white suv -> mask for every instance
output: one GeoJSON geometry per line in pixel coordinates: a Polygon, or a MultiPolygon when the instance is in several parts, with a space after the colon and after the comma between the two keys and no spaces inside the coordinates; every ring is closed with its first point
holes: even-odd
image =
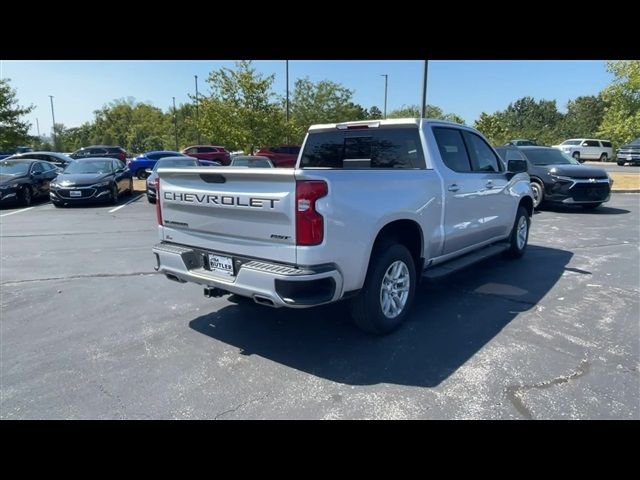
{"type": "Polygon", "coordinates": [[[558,149],[569,155],[582,163],[586,160],[599,160],[606,163],[613,155],[612,145],[610,141],[593,139],[585,139],[570,139],[566,140],[559,145],[555,145],[552,147],[558,149]]]}

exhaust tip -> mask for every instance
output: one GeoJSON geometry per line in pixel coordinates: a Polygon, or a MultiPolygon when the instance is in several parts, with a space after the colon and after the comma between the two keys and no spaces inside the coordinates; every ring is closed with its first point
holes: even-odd
{"type": "Polygon", "coordinates": [[[272,307],[276,307],[274,303],[270,298],[262,296],[256,295],[253,298],[256,303],[272,307]]]}
{"type": "Polygon", "coordinates": [[[184,280],[183,280],[172,274],[166,273],[165,276],[170,280],[175,281],[179,283],[188,283],[184,280]]]}

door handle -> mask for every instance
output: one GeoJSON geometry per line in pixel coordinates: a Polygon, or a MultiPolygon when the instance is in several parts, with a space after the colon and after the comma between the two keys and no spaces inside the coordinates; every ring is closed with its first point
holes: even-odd
{"type": "Polygon", "coordinates": [[[460,188],[457,184],[453,184],[448,187],[448,191],[453,192],[457,192],[460,188]]]}
{"type": "Polygon", "coordinates": [[[493,184],[492,180],[488,180],[490,181],[487,181],[486,186],[487,189],[493,189],[493,184]]]}

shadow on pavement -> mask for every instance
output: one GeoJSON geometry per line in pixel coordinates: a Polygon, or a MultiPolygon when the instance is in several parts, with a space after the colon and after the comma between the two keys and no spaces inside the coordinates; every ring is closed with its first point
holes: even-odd
{"type": "Polygon", "coordinates": [[[546,205],[540,210],[546,211],[550,211],[558,213],[578,214],[601,215],[610,215],[627,214],[631,211],[624,209],[610,207],[603,205],[597,208],[591,210],[582,208],[578,205],[574,206],[554,205],[546,205]]]}
{"type": "Polygon", "coordinates": [[[438,385],[466,362],[520,313],[530,309],[549,292],[562,275],[573,254],[567,251],[531,245],[523,259],[514,261],[498,257],[479,264],[435,284],[424,284],[419,287],[411,316],[400,329],[388,336],[376,337],[363,334],[349,323],[347,306],[342,303],[307,310],[275,309],[260,306],[247,299],[190,321],[191,328],[212,338],[239,348],[244,355],[258,355],[280,364],[340,383],[358,385],[385,383],[430,387],[438,385]]]}

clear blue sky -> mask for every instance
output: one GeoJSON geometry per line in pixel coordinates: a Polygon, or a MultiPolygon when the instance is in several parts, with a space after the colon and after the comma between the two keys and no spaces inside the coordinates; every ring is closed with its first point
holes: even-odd
{"type": "MultiPolygon", "coordinates": [[[[234,61],[0,61],[0,78],[10,78],[21,104],[33,104],[37,107],[28,117],[32,124],[31,134],[36,134],[36,117],[42,134],[49,134],[52,125],[49,95],[53,95],[56,121],[71,128],[92,119],[94,110],[115,99],[132,96],[139,101],[147,101],[163,109],[170,107],[174,95],[178,104],[189,101],[188,94],[194,92],[194,75],[198,74],[199,90],[204,93],[209,89],[205,81],[209,72],[224,66],[233,67],[234,61]]],[[[564,111],[568,100],[581,95],[597,94],[613,77],[605,71],[605,61],[491,61],[476,60],[472,61],[429,61],[427,102],[442,108],[446,112],[457,113],[471,125],[483,110],[489,113],[504,109],[510,102],[527,95],[540,99],[556,99],[560,110],[564,111]]],[[[384,101],[384,79],[381,74],[389,74],[388,110],[420,102],[423,61],[301,61],[289,61],[290,89],[296,78],[308,76],[314,81],[329,79],[354,90],[354,100],[366,108],[376,105],[382,110],[384,101]]],[[[263,74],[275,74],[274,89],[276,93],[285,94],[285,61],[255,61],[254,66],[263,74]]]]}

